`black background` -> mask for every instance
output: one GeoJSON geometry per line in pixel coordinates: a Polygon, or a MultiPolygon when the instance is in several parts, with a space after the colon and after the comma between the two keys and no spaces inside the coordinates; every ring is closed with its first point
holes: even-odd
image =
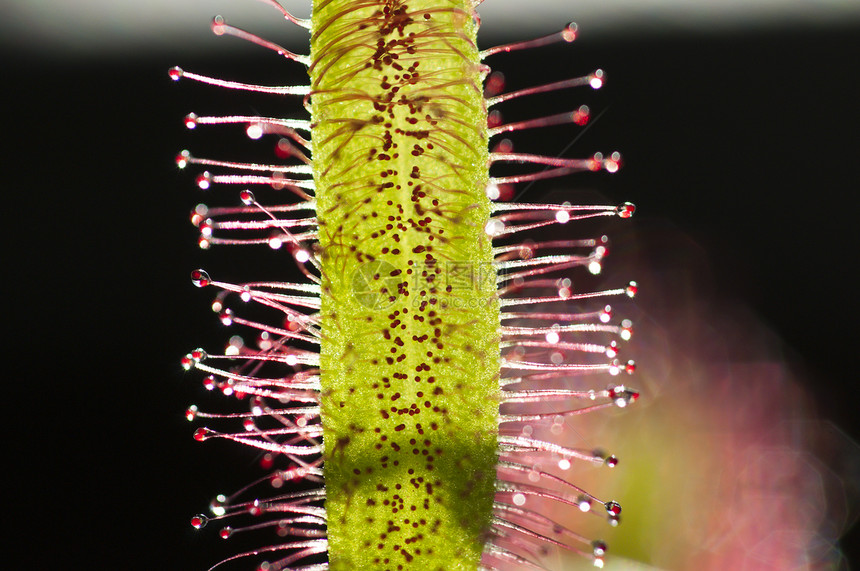
{"type": "MultiPolygon", "coordinates": [[[[245,80],[273,81],[272,56],[255,52],[249,61],[220,52],[214,57],[157,53],[96,60],[43,58],[19,52],[4,54],[3,268],[7,313],[7,412],[6,493],[13,507],[11,540],[35,570],[82,564],[91,569],[203,569],[220,555],[187,523],[232,476],[213,445],[196,445],[182,411],[202,393],[198,379],[185,376],[177,364],[182,354],[198,345],[217,346],[224,338],[207,306],[209,297],[190,286],[187,272],[219,254],[199,252],[186,215],[200,197],[188,174],[178,174],[172,159],[177,150],[211,135],[189,136],[179,121],[187,111],[247,113],[241,98],[170,82],[165,72],[171,64],[245,80]]],[[[565,155],[582,156],[597,150],[622,149],[627,163],[619,175],[587,180],[614,201],[630,200],[640,206],[634,225],[672,225],[696,243],[710,260],[709,295],[745,303],[785,340],[787,361],[801,370],[821,414],[857,438],[860,394],[856,364],[858,207],[858,114],[860,28],[797,28],[595,41],[501,57],[489,63],[505,70],[516,87],[583,74],[600,65],[610,74],[605,91],[581,96],[602,116],[565,155]]],[[[650,251],[654,264],[673,265],[672,252],[661,247],[650,251]]],[[[860,562],[856,527],[843,546],[852,560],[860,562]]],[[[572,136],[562,135],[544,152],[557,153],[572,136]]],[[[244,472],[252,461],[236,453],[234,463],[244,472]]],[[[564,95],[579,105],[579,92],[564,95]]],[[[540,106],[522,112],[538,116],[540,106]]]]}

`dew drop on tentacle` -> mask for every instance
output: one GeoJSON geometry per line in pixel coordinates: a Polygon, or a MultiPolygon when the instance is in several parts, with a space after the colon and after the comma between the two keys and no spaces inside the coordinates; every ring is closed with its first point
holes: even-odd
{"type": "Polygon", "coordinates": [[[200,529],[206,526],[210,518],[202,514],[197,514],[191,518],[190,524],[196,529],[200,529]]]}
{"type": "Polygon", "coordinates": [[[584,495],[580,495],[577,501],[577,505],[580,511],[587,514],[591,509],[591,499],[584,495]]]}
{"type": "Polygon", "coordinates": [[[187,129],[192,130],[196,128],[198,123],[198,116],[194,113],[188,113],[184,118],[184,124],[187,129]]]}
{"type": "Polygon", "coordinates": [[[256,140],[261,138],[265,132],[263,125],[259,123],[253,123],[248,125],[246,129],[246,134],[249,139],[256,140]]]}
{"type": "Polygon", "coordinates": [[[189,164],[189,160],[192,156],[188,150],[183,150],[174,158],[178,168],[183,169],[189,164]]]}
{"type": "Polygon", "coordinates": [[[249,190],[245,189],[240,192],[240,198],[241,202],[247,206],[253,205],[256,201],[254,194],[249,190]]]}
{"type": "Polygon", "coordinates": [[[198,187],[202,190],[207,190],[210,188],[213,181],[213,175],[209,171],[205,171],[197,176],[195,180],[198,187]]]}
{"type": "Polygon", "coordinates": [[[191,272],[191,279],[193,284],[197,287],[205,287],[211,284],[211,279],[208,273],[204,270],[200,269],[196,269],[191,272]]]}
{"type": "Polygon", "coordinates": [[[561,34],[563,40],[568,43],[572,42],[576,39],[577,35],[578,27],[575,22],[569,22],[562,31],[561,34]]]}
{"type": "Polygon", "coordinates": [[[194,367],[195,363],[190,354],[187,354],[181,358],[180,363],[181,367],[186,371],[190,370],[194,367]]]}
{"type": "Polygon", "coordinates": [[[609,501],[604,504],[605,509],[610,516],[620,516],[622,510],[621,506],[618,502],[614,501],[609,501]]]}
{"type": "Polygon", "coordinates": [[[227,497],[223,494],[219,494],[214,497],[210,503],[209,508],[211,513],[215,516],[222,516],[226,513],[227,497]]]}
{"type": "Polygon", "coordinates": [[[629,202],[625,202],[617,207],[616,212],[619,217],[624,218],[628,218],[632,217],[636,209],[635,205],[629,202]]]}
{"type": "Polygon", "coordinates": [[[636,296],[638,292],[638,285],[636,281],[631,281],[626,288],[625,292],[628,297],[632,298],[636,296]]]}

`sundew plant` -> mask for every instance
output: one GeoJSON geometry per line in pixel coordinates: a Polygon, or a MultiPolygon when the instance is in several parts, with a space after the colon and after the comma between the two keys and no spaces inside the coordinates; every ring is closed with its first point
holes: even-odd
{"type": "Polygon", "coordinates": [[[310,55],[300,55],[215,18],[214,33],[241,37],[307,68],[309,84],[291,86],[249,85],[172,68],[169,75],[231,89],[268,93],[283,102],[285,114],[306,108],[309,118],[187,115],[187,128],[239,123],[251,137],[274,136],[284,161],[278,164],[246,163],[179,153],[177,165],[200,167],[197,183],[203,189],[238,188],[236,205],[216,195],[222,206],[197,206],[192,215],[203,248],[256,245],[273,248],[294,260],[304,278],[294,283],[264,271],[248,283],[229,283],[201,269],[191,273],[194,285],[218,290],[213,307],[223,323],[252,334],[253,344],[232,339],[223,354],[192,350],[181,363],[204,374],[204,386],[236,400],[236,412],[204,412],[191,405],[187,419],[207,423],[194,432],[196,440],[227,439],[261,450],[270,472],[234,494],[216,496],[208,514],[192,517],[193,527],[217,527],[222,538],[254,533],[261,543],[215,565],[274,570],[468,570],[539,569],[548,546],[574,551],[602,567],[607,545],[556,522],[553,516],[563,506],[619,523],[621,506],[584,491],[564,476],[574,461],[615,467],[617,458],[599,450],[575,450],[540,435],[558,434],[570,417],[601,408],[631,404],[639,394],[614,380],[635,370],[633,362],[618,360],[619,344],[631,336],[631,323],[614,318],[609,298],[636,295],[635,282],[601,291],[577,291],[570,275],[600,272],[606,250],[606,236],[548,239],[547,227],[599,216],[631,217],[634,205],[541,204],[513,200],[515,184],[588,171],[617,171],[619,153],[575,159],[514,152],[508,133],[566,123],[583,126],[590,117],[586,106],[560,114],[505,124],[499,112],[508,100],[577,87],[600,88],[604,72],[520,90],[505,91],[502,78],[486,65],[498,53],[575,40],[573,23],[549,37],[479,51],[477,5],[464,0],[315,0],[310,20],[296,18],[273,0],[265,0],[287,20],[310,33],[310,55]],[[252,186],[274,186],[293,199],[273,203],[254,197],[252,186]],[[521,173],[495,177],[490,171],[500,162],[521,165],[521,173]],[[245,309],[250,302],[262,306],[271,318],[257,321],[245,309]]]}

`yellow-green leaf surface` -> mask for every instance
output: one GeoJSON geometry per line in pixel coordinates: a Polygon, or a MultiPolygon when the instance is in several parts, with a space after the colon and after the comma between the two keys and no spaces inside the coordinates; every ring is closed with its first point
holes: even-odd
{"type": "Polygon", "coordinates": [[[499,313],[490,241],[484,230],[489,217],[486,114],[470,3],[463,1],[337,1],[315,1],[312,19],[311,65],[313,150],[322,268],[321,400],[325,447],[325,477],[330,565],[334,570],[379,569],[463,570],[477,568],[492,509],[497,443],[499,352],[499,313]]]}

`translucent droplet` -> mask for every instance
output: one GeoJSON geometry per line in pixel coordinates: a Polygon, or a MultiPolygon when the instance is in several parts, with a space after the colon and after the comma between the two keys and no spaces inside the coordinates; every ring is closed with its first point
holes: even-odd
{"type": "Polygon", "coordinates": [[[233,532],[233,528],[232,528],[228,526],[223,528],[219,531],[219,536],[223,539],[227,539],[231,536],[233,532]]]}
{"type": "Polygon", "coordinates": [[[228,326],[232,325],[233,319],[233,311],[227,308],[219,312],[219,319],[223,325],[228,326]]]}
{"type": "Polygon", "coordinates": [[[274,463],[274,456],[270,453],[265,453],[261,458],[259,464],[263,470],[267,470],[271,469],[274,463]]]}
{"type": "Polygon", "coordinates": [[[598,69],[591,74],[589,78],[589,85],[594,89],[599,89],[603,86],[605,79],[605,74],[602,69],[598,69]]]}
{"type": "Polygon", "coordinates": [[[178,167],[178,168],[182,169],[186,167],[188,163],[191,158],[191,153],[187,150],[183,150],[175,157],[175,161],[178,167]]]}
{"type": "Polygon", "coordinates": [[[240,199],[246,206],[250,206],[255,202],[255,198],[253,193],[250,190],[246,189],[240,192],[240,199]]]}
{"type": "Polygon", "coordinates": [[[596,540],[591,543],[592,548],[592,552],[595,557],[601,557],[605,555],[608,549],[606,543],[601,540],[596,540]]]}
{"type": "Polygon", "coordinates": [[[585,126],[590,119],[590,111],[589,107],[585,105],[581,105],[579,108],[571,113],[571,119],[574,124],[581,126],[585,126]]]}
{"type": "Polygon", "coordinates": [[[247,286],[244,286],[242,291],[240,294],[240,299],[244,302],[249,302],[252,298],[250,287],[246,285],[247,286]]]}
{"type": "Polygon", "coordinates": [[[170,68],[168,72],[169,76],[173,81],[177,81],[183,76],[184,72],[181,67],[175,66],[170,68]]]}
{"type": "Polygon", "coordinates": [[[304,263],[310,260],[310,254],[307,250],[303,249],[298,249],[294,254],[295,259],[299,263],[304,263]]]}
{"type": "Polygon", "coordinates": [[[211,26],[212,32],[216,35],[223,35],[225,32],[225,21],[223,17],[218,15],[213,18],[211,26]]]}
{"type": "Polygon", "coordinates": [[[200,189],[205,190],[209,189],[212,183],[213,177],[209,171],[205,171],[196,177],[196,183],[200,189]]]}
{"type": "MultiPolygon", "coordinates": [[[[628,374],[632,374],[635,372],[636,368],[635,362],[632,360],[628,360],[628,361],[625,366],[625,372],[628,374]]],[[[638,398],[638,393],[637,396],[638,398]]]]}
{"type": "Polygon", "coordinates": [[[633,331],[632,326],[632,322],[626,319],[622,321],[622,328],[620,332],[620,336],[622,340],[629,341],[632,337],[633,331]]]}
{"type": "Polygon", "coordinates": [[[188,113],[184,118],[184,124],[187,129],[195,129],[197,125],[198,116],[194,113],[188,113]]]}
{"type": "Polygon", "coordinates": [[[586,513],[591,510],[591,499],[584,495],[580,495],[577,499],[577,506],[581,512],[586,513]]]}
{"type": "Polygon", "coordinates": [[[238,355],[241,351],[244,346],[245,346],[243,338],[239,335],[234,335],[229,339],[225,352],[226,352],[232,355],[238,355]]]}
{"type": "Polygon", "coordinates": [[[617,359],[613,359],[609,365],[608,371],[610,375],[615,376],[620,375],[621,367],[619,362],[617,359]]]}
{"type": "Polygon", "coordinates": [[[618,502],[614,501],[608,501],[604,505],[608,514],[612,516],[619,516],[622,510],[621,506],[618,502]]]}
{"type": "Polygon", "coordinates": [[[505,225],[501,220],[497,219],[490,219],[485,226],[485,233],[489,236],[497,236],[503,232],[505,225]]]}
{"type": "Polygon", "coordinates": [[[606,349],[605,353],[607,357],[612,358],[616,357],[618,353],[618,345],[616,341],[612,340],[606,349]]]}
{"type": "Polygon", "coordinates": [[[251,432],[256,431],[256,426],[254,420],[251,418],[246,418],[243,422],[243,426],[246,431],[251,432]]]}
{"type": "Polygon", "coordinates": [[[616,207],[616,213],[619,217],[624,218],[628,218],[632,217],[635,212],[636,208],[634,204],[629,202],[625,202],[616,207]]]}
{"type": "Polygon", "coordinates": [[[520,493],[515,493],[517,494],[514,494],[512,499],[513,503],[517,506],[521,506],[525,504],[526,502],[526,497],[524,494],[520,493]]]}
{"type": "Polygon", "coordinates": [[[620,169],[621,165],[621,154],[616,151],[611,154],[609,158],[605,159],[603,162],[603,167],[607,172],[611,173],[615,173],[620,169]]]}
{"type": "Polygon", "coordinates": [[[564,210],[558,210],[555,214],[556,221],[561,224],[567,223],[570,219],[570,215],[568,211],[564,210]]]}
{"type": "Polygon", "coordinates": [[[501,93],[504,88],[505,82],[505,77],[501,72],[495,71],[489,75],[485,84],[485,97],[491,97],[499,93],[501,93]]]}
{"type": "Polygon", "coordinates": [[[198,412],[198,407],[195,405],[190,405],[186,410],[185,417],[189,422],[193,421],[196,417],[198,412]]]}
{"type": "Polygon", "coordinates": [[[207,218],[200,223],[199,228],[201,233],[201,237],[207,238],[212,236],[213,230],[213,225],[214,223],[211,218],[207,218]]]}
{"type": "Polygon", "coordinates": [[[197,514],[191,518],[191,525],[196,529],[200,529],[206,526],[209,520],[208,517],[203,514],[197,514]]]}
{"type": "Polygon", "coordinates": [[[211,513],[216,516],[220,516],[226,513],[226,507],[227,497],[223,494],[218,494],[210,503],[209,508],[211,513]]]}
{"type": "Polygon", "coordinates": [[[491,200],[497,200],[500,196],[500,190],[498,186],[494,184],[489,184],[485,190],[486,196],[491,200]]]}
{"type": "Polygon", "coordinates": [[[208,207],[206,204],[200,203],[195,208],[191,215],[190,219],[192,224],[197,227],[207,218],[208,212],[208,207]]]}
{"type": "Polygon", "coordinates": [[[602,323],[607,323],[611,320],[612,314],[612,309],[610,305],[606,305],[602,311],[599,318],[602,323]]]}
{"type": "Polygon", "coordinates": [[[202,427],[197,429],[194,433],[193,437],[196,441],[201,442],[207,439],[210,431],[206,427],[202,427]]]}
{"type": "Polygon", "coordinates": [[[190,353],[191,357],[195,363],[199,363],[205,360],[208,356],[206,352],[201,348],[197,348],[190,353]]]}
{"type": "Polygon", "coordinates": [[[187,371],[194,367],[194,362],[190,354],[187,354],[181,358],[180,364],[183,369],[187,371]]]}
{"type": "Polygon", "coordinates": [[[258,499],[255,499],[249,507],[248,510],[249,514],[256,516],[263,514],[263,510],[258,499]]]}
{"type": "Polygon", "coordinates": [[[619,461],[617,457],[614,455],[608,455],[610,456],[606,457],[605,462],[606,466],[613,468],[617,465],[619,461]]]}
{"type": "Polygon", "coordinates": [[[201,269],[196,269],[191,272],[191,279],[193,284],[197,287],[206,287],[211,283],[211,279],[209,275],[205,270],[201,269]]]}
{"type": "Polygon", "coordinates": [[[638,284],[634,281],[630,281],[628,285],[625,290],[626,295],[631,298],[635,297],[638,292],[638,284]]]}
{"type": "Polygon", "coordinates": [[[512,140],[505,138],[498,142],[495,148],[495,152],[504,153],[510,153],[514,151],[514,145],[512,140]]]}
{"type": "Polygon", "coordinates": [[[263,135],[265,130],[262,124],[257,123],[253,123],[248,125],[246,129],[246,134],[250,139],[255,140],[260,139],[263,135]]]}
{"type": "Polygon", "coordinates": [[[569,22],[562,31],[561,34],[563,40],[568,43],[572,42],[576,39],[578,26],[575,22],[569,22]]]}
{"type": "Polygon", "coordinates": [[[623,408],[639,399],[639,393],[629,389],[622,385],[618,386],[612,386],[608,387],[608,395],[610,399],[614,401],[619,408],[623,408]]]}

